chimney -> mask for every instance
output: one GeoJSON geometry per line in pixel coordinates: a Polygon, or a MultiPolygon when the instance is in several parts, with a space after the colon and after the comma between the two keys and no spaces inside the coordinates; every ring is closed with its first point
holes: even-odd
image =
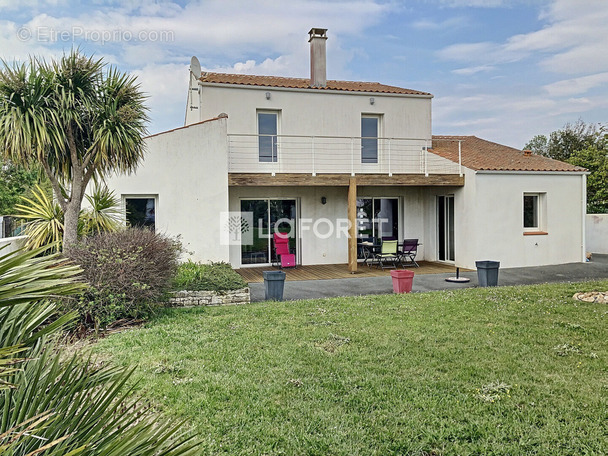
{"type": "Polygon", "coordinates": [[[523,150],[523,155],[526,156],[530,156],[532,155],[532,151],[530,150],[523,150]]]}
{"type": "Polygon", "coordinates": [[[310,54],[311,73],[310,84],[313,87],[326,87],[327,83],[326,76],[326,51],[327,29],[319,28],[312,28],[309,32],[310,54]]]}

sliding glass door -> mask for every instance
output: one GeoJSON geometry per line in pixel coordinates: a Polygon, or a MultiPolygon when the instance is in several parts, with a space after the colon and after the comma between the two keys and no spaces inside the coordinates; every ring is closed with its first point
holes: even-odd
{"type": "MultiPolygon", "coordinates": [[[[398,198],[372,198],[361,198],[357,199],[357,236],[359,241],[378,241],[382,239],[390,239],[397,240],[399,235],[399,219],[398,198]]],[[[361,249],[358,249],[360,259],[362,255],[361,249]]]]}
{"type": "MultiPolygon", "coordinates": [[[[253,240],[251,244],[241,246],[241,261],[242,265],[257,264],[270,264],[274,256],[272,250],[273,246],[271,240],[275,232],[289,235],[290,248],[295,252],[297,247],[297,203],[295,199],[267,199],[241,199],[241,212],[251,212],[253,216],[253,240]]],[[[299,260],[299,255],[295,256],[299,260]]]]}

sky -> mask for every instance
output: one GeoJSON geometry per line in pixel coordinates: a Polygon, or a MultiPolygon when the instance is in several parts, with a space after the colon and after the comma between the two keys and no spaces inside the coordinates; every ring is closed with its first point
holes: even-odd
{"type": "Polygon", "coordinates": [[[608,123],[608,0],[203,0],[123,0],[119,1],[31,0],[0,0],[0,56],[5,62],[26,61],[29,56],[58,57],[76,47],[136,76],[149,97],[151,134],[184,125],[190,56],[197,56],[204,71],[299,77],[309,77],[309,55],[308,32],[312,27],[327,28],[327,79],[373,81],[433,93],[433,134],[471,135],[519,148],[536,134],[547,134],[579,119],[589,123],[608,123]]]}

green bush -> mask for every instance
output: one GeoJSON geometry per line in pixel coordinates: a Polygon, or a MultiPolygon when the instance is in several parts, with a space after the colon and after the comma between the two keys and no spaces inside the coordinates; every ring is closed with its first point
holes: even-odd
{"type": "Polygon", "coordinates": [[[83,268],[83,277],[90,285],[86,292],[76,301],[65,301],[66,310],[77,310],[80,316],[80,322],[87,327],[103,328],[117,320],[148,317],[158,305],[157,303],[164,300],[177,270],[180,247],[173,239],[147,229],[132,228],[112,233],[103,233],[85,239],[65,253],[67,257],[83,268]]]}
{"type": "Polygon", "coordinates": [[[179,265],[173,284],[173,290],[204,291],[225,291],[239,289],[247,286],[247,284],[239,274],[232,269],[231,265],[227,263],[219,262],[204,264],[189,261],[179,265]]]}
{"type": "Polygon", "coordinates": [[[133,367],[119,368],[81,353],[69,353],[56,339],[73,319],[75,314],[58,316],[57,299],[80,293],[86,285],[78,282],[79,267],[67,264],[58,254],[41,256],[43,248],[29,252],[20,251],[8,253],[0,249],[0,409],[4,412],[0,424],[0,453],[4,456],[31,455],[59,456],[76,455],[181,456],[205,453],[198,444],[187,436],[187,423],[173,423],[165,417],[155,416],[147,398],[133,396],[130,378],[133,372],[133,367]]]}

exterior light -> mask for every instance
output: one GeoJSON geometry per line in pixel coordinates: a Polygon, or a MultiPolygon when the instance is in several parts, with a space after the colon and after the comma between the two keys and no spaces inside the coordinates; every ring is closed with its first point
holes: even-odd
{"type": "Polygon", "coordinates": [[[375,98],[372,97],[368,100],[370,101],[370,105],[374,105],[375,103],[375,98]]]}
{"type": "Polygon", "coordinates": [[[327,203],[327,199],[324,195],[322,198],[321,196],[321,201],[322,205],[325,205],[327,203]]]}
{"type": "Polygon", "coordinates": [[[265,96],[268,101],[271,97],[271,93],[270,92],[266,92],[265,95],[265,96]]]}

